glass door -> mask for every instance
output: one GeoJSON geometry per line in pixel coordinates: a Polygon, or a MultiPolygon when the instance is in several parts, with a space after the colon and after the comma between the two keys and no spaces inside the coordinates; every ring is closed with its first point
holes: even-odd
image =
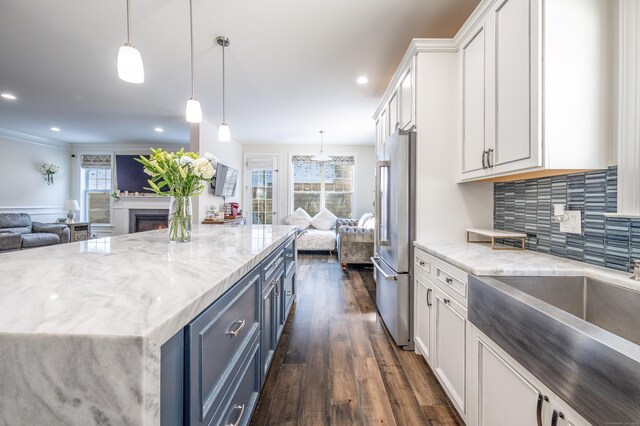
{"type": "Polygon", "coordinates": [[[273,157],[251,157],[247,162],[247,192],[247,212],[246,216],[250,223],[255,225],[264,224],[277,224],[277,202],[276,198],[277,186],[277,171],[274,166],[277,162],[277,158],[273,157]]]}

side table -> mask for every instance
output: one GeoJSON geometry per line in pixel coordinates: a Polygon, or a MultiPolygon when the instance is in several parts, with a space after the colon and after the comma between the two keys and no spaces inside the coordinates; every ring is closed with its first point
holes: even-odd
{"type": "Polygon", "coordinates": [[[87,222],[75,222],[73,223],[69,223],[65,224],[69,227],[70,233],[70,242],[84,241],[90,239],[91,235],[91,224],[87,222]]]}

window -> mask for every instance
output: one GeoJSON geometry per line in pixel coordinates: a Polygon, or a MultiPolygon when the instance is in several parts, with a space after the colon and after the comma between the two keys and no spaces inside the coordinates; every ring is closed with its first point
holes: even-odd
{"type": "Polygon", "coordinates": [[[273,220],[273,173],[272,169],[253,169],[251,172],[251,206],[252,224],[272,224],[273,220]]]}
{"type": "Polygon", "coordinates": [[[326,162],[318,162],[311,160],[311,156],[301,156],[297,155],[292,157],[292,179],[293,209],[302,208],[312,216],[316,214],[324,207],[338,217],[343,218],[352,218],[353,210],[354,168],[355,160],[354,156],[340,156],[332,157],[334,161],[326,162]]]}
{"type": "Polygon", "coordinates": [[[106,224],[110,223],[111,206],[110,194],[112,191],[112,180],[111,155],[83,155],[81,164],[83,180],[84,210],[88,222],[96,224],[106,224]]]}

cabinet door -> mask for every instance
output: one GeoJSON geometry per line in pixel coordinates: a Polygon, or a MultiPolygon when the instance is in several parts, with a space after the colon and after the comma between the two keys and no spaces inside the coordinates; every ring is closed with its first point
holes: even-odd
{"type": "Polygon", "coordinates": [[[477,347],[478,379],[478,426],[538,426],[538,414],[543,421],[545,417],[542,410],[547,411],[546,403],[540,402],[540,408],[538,401],[542,397],[542,393],[503,358],[488,346],[481,338],[476,341],[477,347]]]}
{"type": "Polygon", "coordinates": [[[466,412],[466,343],[467,311],[437,286],[434,288],[435,330],[433,347],[435,372],[440,379],[441,383],[463,417],[466,412]]]}
{"type": "Polygon", "coordinates": [[[277,301],[275,295],[275,285],[271,282],[264,290],[262,294],[261,319],[261,382],[264,386],[264,382],[275,352],[277,339],[276,332],[277,332],[276,315],[277,311],[276,306],[277,301]]]}
{"type": "Polygon", "coordinates": [[[401,80],[399,88],[400,96],[399,121],[401,129],[405,130],[410,128],[413,124],[414,95],[413,90],[413,66],[410,66],[401,80]]]}
{"type": "Polygon", "coordinates": [[[398,111],[399,113],[399,97],[397,89],[390,99],[388,109],[387,137],[394,133],[399,126],[400,125],[399,120],[398,111]]]}
{"type": "Polygon", "coordinates": [[[387,138],[387,124],[388,118],[386,108],[381,113],[379,118],[380,126],[380,145],[377,151],[377,160],[384,160],[386,155],[385,148],[385,142],[387,138]]]}
{"type": "Polygon", "coordinates": [[[462,69],[462,146],[461,151],[462,161],[461,170],[464,178],[473,176],[481,176],[485,171],[484,158],[486,133],[485,128],[485,110],[486,106],[485,94],[487,52],[486,45],[486,27],[484,23],[477,27],[463,43],[460,52],[460,57],[462,69]]]}
{"type": "Polygon", "coordinates": [[[531,104],[538,92],[537,82],[537,66],[532,66],[532,58],[537,65],[537,47],[536,36],[538,32],[536,25],[537,20],[536,5],[540,2],[529,0],[500,0],[494,6],[495,66],[495,127],[495,138],[493,150],[489,155],[493,173],[498,173],[541,165],[539,161],[537,143],[533,138],[537,138],[536,126],[537,114],[532,114],[532,108],[538,102],[531,104]]]}
{"type": "Polygon", "coordinates": [[[433,290],[433,284],[428,280],[416,274],[415,279],[415,304],[414,337],[417,349],[423,356],[429,365],[431,365],[431,351],[432,331],[433,301],[434,297],[433,290]]]}
{"type": "Polygon", "coordinates": [[[381,115],[376,121],[376,160],[383,160],[384,155],[383,140],[383,127],[382,125],[383,119],[381,115]]]}

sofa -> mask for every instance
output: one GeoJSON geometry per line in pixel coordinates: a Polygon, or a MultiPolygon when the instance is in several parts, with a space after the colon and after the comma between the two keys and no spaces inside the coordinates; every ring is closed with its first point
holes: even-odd
{"type": "Polygon", "coordinates": [[[345,272],[349,264],[372,264],[371,259],[374,255],[375,249],[375,220],[372,214],[365,214],[361,219],[338,219],[336,225],[336,238],[339,262],[345,272]]]}
{"type": "Polygon", "coordinates": [[[66,243],[70,241],[70,230],[66,224],[48,224],[37,222],[32,222],[31,215],[24,213],[0,213],[0,251],[10,251],[66,243]]]}
{"type": "Polygon", "coordinates": [[[373,256],[375,243],[374,218],[372,213],[365,213],[360,219],[339,219],[323,209],[312,219],[305,210],[299,208],[291,215],[285,219],[285,223],[299,227],[296,248],[301,251],[327,251],[332,252],[337,249],[339,260],[345,272],[348,264],[371,264],[371,257],[373,256]]]}

